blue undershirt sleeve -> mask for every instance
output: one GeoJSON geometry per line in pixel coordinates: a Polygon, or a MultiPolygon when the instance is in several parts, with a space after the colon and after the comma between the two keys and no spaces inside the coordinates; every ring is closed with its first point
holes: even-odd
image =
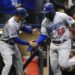
{"type": "MultiPolygon", "coordinates": [[[[36,41],[37,45],[41,44],[46,38],[47,40],[47,36],[42,34],[41,34],[37,40],[36,41]]],[[[30,47],[26,50],[28,51],[32,51],[33,49],[33,47],[32,46],[28,46],[30,47]]]]}
{"type": "Polygon", "coordinates": [[[37,40],[36,41],[36,42],[38,45],[42,42],[47,39],[47,36],[42,34],[41,34],[37,40]]]}
{"type": "Polygon", "coordinates": [[[13,40],[17,43],[24,45],[29,45],[29,42],[23,40],[18,37],[14,37],[13,40]]]}

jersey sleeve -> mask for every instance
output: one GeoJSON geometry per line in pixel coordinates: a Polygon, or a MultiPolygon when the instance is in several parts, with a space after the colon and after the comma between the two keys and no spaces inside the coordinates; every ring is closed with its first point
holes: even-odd
{"type": "Polygon", "coordinates": [[[74,25],[75,21],[72,17],[71,17],[66,14],[61,15],[64,17],[64,20],[68,26],[69,27],[71,27],[73,23],[74,25]]]}
{"type": "Polygon", "coordinates": [[[15,26],[13,25],[8,25],[8,29],[9,37],[12,38],[19,36],[17,34],[17,30],[15,26]]]}
{"type": "Polygon", "coordinates": [[[41,34],[46,35],[48,35],[46,27],[46,24],[42,22],[41,27],[41,34]]]}

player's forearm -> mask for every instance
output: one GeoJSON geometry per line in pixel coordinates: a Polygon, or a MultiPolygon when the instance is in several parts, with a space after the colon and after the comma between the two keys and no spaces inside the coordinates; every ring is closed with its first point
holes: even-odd
{"type": "Polygon", "coordinates": [[[32,51],[33,49],[33,47],[35,47],[43,42],[47,37],[46,35],[41,34],[37,40],[36,39],[36,44],[35,41],[30,41],[30,45],[28,49],[28,51],[32,51]]]}
{"type": "Polygon", "coordinates": [[[46,37],[48,36],[41,34],[37,40],[36,42],[38,45],[42,43],[42,42],[48,38],[46,37]]]}
{"type": "Polygon", "coordinates": [[[29,42],[23,40],[17,37],[14,37],[13,40],[17,43],[24,45],[29,45],[29,42]]]}

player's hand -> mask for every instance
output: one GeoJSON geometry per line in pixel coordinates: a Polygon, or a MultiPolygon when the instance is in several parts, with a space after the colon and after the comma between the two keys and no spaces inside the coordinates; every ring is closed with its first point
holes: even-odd
{"type": "Polygon", "coordinates": [[[34,35],[39,35],[40,34],[40,30],[36,28],[37,29],[33,29],[32,32],[34,35]]]}
{"type": "Polygon", "coordinates": [[[29,41],[30,46],[35,47],[37,46],[37,43],[35,41],[31,40],[32,41],[29,41]]]}

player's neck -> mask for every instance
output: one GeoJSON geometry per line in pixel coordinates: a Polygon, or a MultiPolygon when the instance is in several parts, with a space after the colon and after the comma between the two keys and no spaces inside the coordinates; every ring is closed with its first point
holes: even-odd
{"type": "Polygon", "coordinates": [[[19,23],[19,19],[15,16],[14,15],[14,20],[18,23],[19,23]]]}
{"type": "Polygon", "coordinates": [[[49,19],[52,23],[55,17],[56,13],[55,12],[53,17],[52,15],[52,18],[49,19]]]}

